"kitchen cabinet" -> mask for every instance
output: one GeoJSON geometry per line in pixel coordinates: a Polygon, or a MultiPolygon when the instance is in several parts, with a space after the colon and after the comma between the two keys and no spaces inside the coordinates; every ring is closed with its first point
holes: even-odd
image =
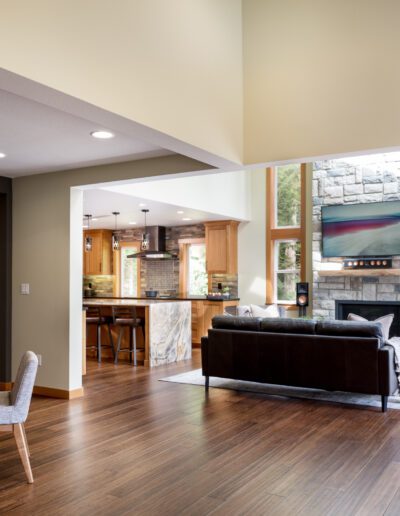
{"type": "Polygon", "coordinates": [[[110,275],[113,273],[112,268],[112,231],[110,230],[98,229],[100,230],[90,230],[84,231],[83,252],[83,271],[84,275],[110,275]],[[85,239],[88,235],[92,238],[92,250],[88,252],[85,249],[85,239]]]}
{"type": "Polygon", "coordinates": [[[238,300],[215,301],[203,300],[197,300],[192,302],[192,340],[193,344],[198,345],[201,343],[201,337],[206,336],[209,328],[211,328],[211,322],[213,317],[217,315],[223,315],[224,311],[227,306],[238,306],[238,300]]]}
{"type": "Polygon", "coordinates": [[[207,271],[208,274],[237,274],[237,230],[239,222],[230,220],[222,221],[205,222],[205,228],[207,271]]]}

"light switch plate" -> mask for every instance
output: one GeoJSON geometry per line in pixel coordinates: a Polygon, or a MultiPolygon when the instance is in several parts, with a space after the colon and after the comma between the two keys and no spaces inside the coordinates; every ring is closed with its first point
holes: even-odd
{"type": "Polygon", "coordinates": [[[30,293],[30,284],[28,283],[21,283],[20,287],[20,291],[21,295],[29,295],[30,293]]]}

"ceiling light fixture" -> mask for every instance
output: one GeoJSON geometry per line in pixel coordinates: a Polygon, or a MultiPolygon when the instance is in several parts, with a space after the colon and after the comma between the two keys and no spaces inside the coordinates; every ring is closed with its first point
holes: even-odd
{"type": "MultiPolygon", "coordinates": [[[[85,252],[91,252],[92,250],[92,237],[88,235],[85,236],[84,244],[85,252]]],[[[90,221],[92,217],[92,215],[90,214],[85,214],[84,216],[87,220],[86,224],[88,231],[90,228],[90,221]]]]}
{"type": "Polygon", "coordinates": [[[129,224],[132,225],[136,225],[137,223],[138,222],[130,221],[129,224]]]}
{"type": "Polygon", "coordinates": [[[6,154],[2,152],[0,152],[0,159],[7,157],[6,156],[6,154]]]}
{"type": "Polygon", "coordinates": [[[114,137],[114,135],[112,132],[104,130],[98,130],[90,133],[92,137],[99,139],[110,139],[114,137]]]}
{"type": "Polygon", "coordinates": [[[178,209],[177,214],[184,214],[184,211],[180,210],[179,211],[178,209]]]}
{"type": "Polygon", "coordinates": [[[191,221],[192,219],[188,217],[185,217],[181,219],[184,221],[191,221]]]}
{"type": "Polygon", "coordinates": [[[140,208],[141,207],[145,207],[146,205],[146,203],[139,203],[140,208]]]}
{"type": "Polygon", "coordinates": [[[141,210],[144,214],[144,220],[145,218],[144,225],[144,231],[142,235],[141,246],[141,250],[146,252],[149,248],[150,244],[150,236],[147,232],[147,221],[146,217],[149,210],[147,209],[143,209],[141,210]]]}
{"type": "MultiPolygon", "coordinates": [[[[118,234],[114,233],[113,232],[112,241],[112,246],[114,251],[118,251],[120,248],[120,239],[118,234]]],[[[121,212],[112,212],[112,213],[115,217],[115,233],[117,230],[117,218],[120,213],[121,212]]]]}

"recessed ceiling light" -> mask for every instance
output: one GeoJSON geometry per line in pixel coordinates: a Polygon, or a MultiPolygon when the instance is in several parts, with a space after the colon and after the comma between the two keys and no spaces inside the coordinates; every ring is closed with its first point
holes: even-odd
{"type": "Polygon", "coordinates": [[[146,205],[146,203],[139,203],[140,208],[141,207],[145,207],[146,205]]]}
{"type": "Polygon", "coordinates": [[[188,217],[185,217],[181,219],[184,221],[191,221],[192,219],[188,217]]]}
{"type": "Polygon", "coordinates": [[[92,218],[91,221],[98,221],[98,218],[92,218]]]}
{"type": "Polygon", "coordinates": [[[6,154],[1,152],[0,153],[0,159],[7,157],[6,156],[6,154]]]}
{"type": "Polygon", "coordinates": [[[182,214],[185,212],[181,210],[179,210],[178,209],[177,214],[182,214]]]}
{"type": "Polygon", "coordinates": [[[99,139],[109,139],[114,137],[114,135],[112,132],[103,130],[97,130],[99,131],[94,131],[90,133],[92,137],[99,139]]]}
{"type": "Polygon", "coordinates": [[[88,225],[83,225],[82,227],[83,229],[87,229],[88,227],[88,225]]]}
{"type": "Polygon", "coordinates": [[[131,225],[135,225],[138,223],[136,222],[132,221],[128,223],[131,225]]]}

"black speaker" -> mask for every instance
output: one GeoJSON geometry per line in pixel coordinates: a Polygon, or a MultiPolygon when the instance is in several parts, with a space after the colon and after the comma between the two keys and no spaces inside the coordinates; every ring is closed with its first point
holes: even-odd
{"type": "Polygon", "coordinates": [[[296,283],[296,304],[299,308],[299,316],[303,318],[306,314],[306,308],[309,304],[309,284],[306,282],[298,282],[300,283],[296,283]]]}

